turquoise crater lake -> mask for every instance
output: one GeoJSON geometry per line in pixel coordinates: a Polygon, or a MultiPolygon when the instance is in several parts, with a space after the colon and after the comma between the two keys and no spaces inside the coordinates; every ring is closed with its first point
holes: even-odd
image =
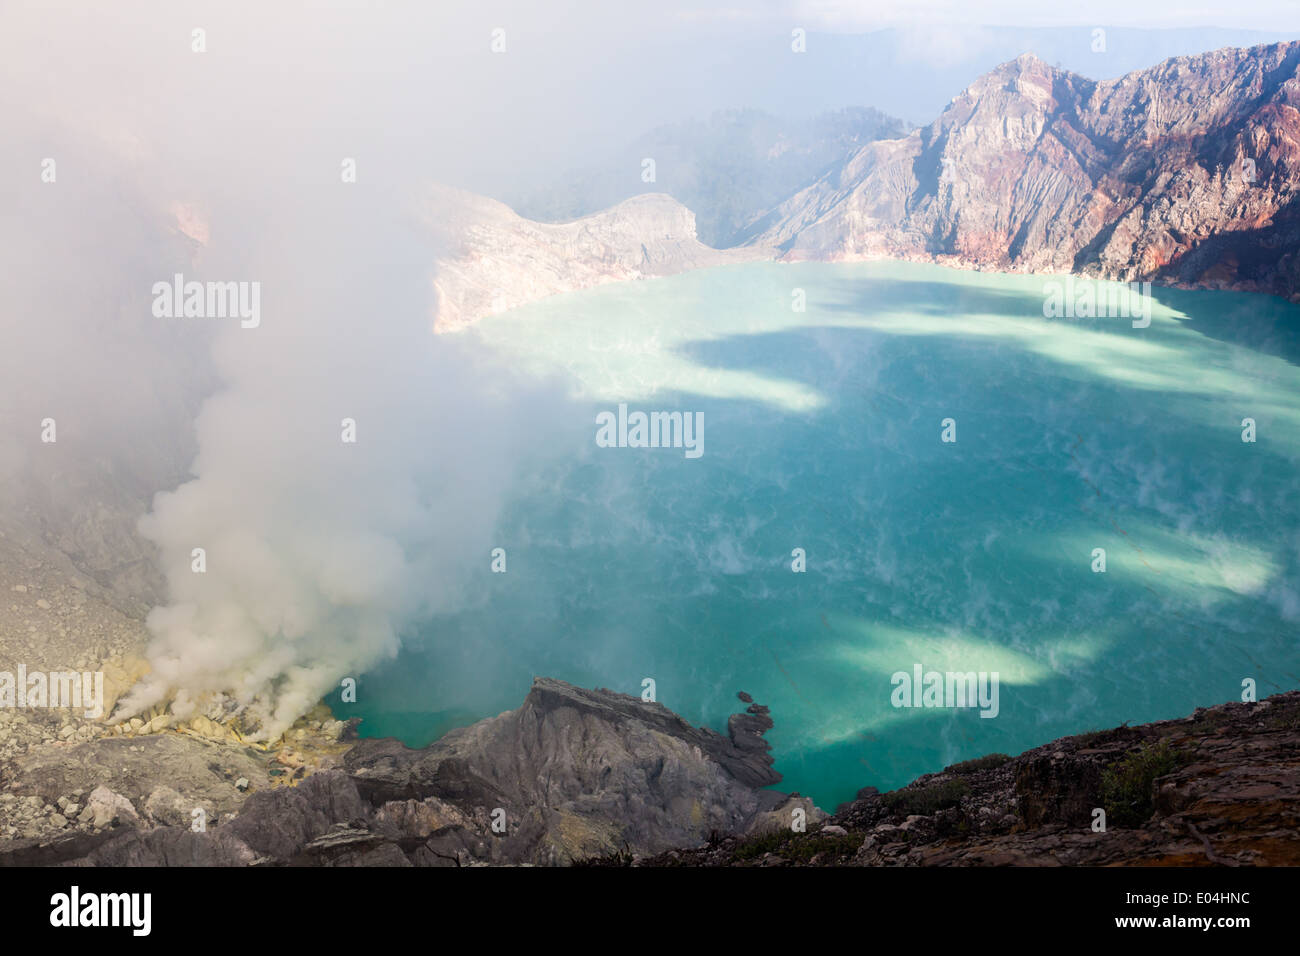
{"type": "Polygon", "coordinates": [[[485,320],[463,335],[525,373],[560,385],[570,401],[508,504],[497,536],[508,557],[508,573],[492,574],[482,554],[481,600],[408,636],[400,657],[362,678],[360,704],[332,703],[339,716],[363,716],[363,732],[424,744],[449,728],[517,706],[535,674],[637,694],[651,677],[659,700],[691,721],[723,730],[741,689],[771,707],[779,789],[801,791],[829,809],[867,784],[888,789],[951,763],[995,751],[1015,753],[1065,734],[1188,714],[1195,707],[1240,698],[1243,679],[1255,680],[1260,696],[1300,686],[1300,309],[1268,296],[1155,289],[1150,326],[1136,329],[1127,318],[1045,319],[1045,278],[961,272],[916,263],[746,264],[559,296],[485,320]],[[691,459],[681,449],[597,448],[596,416],[623,403],[633,410],[702,413],[702,455],[691,459]],[[892,707],[892,673],[925,670],[999,673],[999,711],[892,707]],[[806,552],[807,572],[792,572],[793,549],[806,552]],[[955,421],[956,442],[941,442],[944,418],[955,421]],[[1242,441],[1245,418],[1255,420],[1256,442],[1242,441]],[[1096,548],[1105,549],[1106,572],[1093,572],[1096,548]],[[796,288],[806,295],[806,311],[792,309],[796,288]]]}

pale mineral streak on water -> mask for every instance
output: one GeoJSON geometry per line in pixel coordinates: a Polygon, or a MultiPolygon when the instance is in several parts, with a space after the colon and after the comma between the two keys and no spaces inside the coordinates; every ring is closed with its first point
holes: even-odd
{"type": "Polygon", "coordinates": [[[572,397],[571,415],[555,421],[550,454],[519,488],[498,535],[509,569],[494,576],[484,555],[480,606],[430,624],[393,665],[368,676],[361,713],[369,734],[396,733],[421,744],[449,726],[517,706],[534,674],[639,694],[643,677],[654,677],[659,700],[691,720],[722,729],[741,689],[771,707],[781,788],[810,794],[828,808],[867,784],[889,789],[956,761],[995,751],[1015,753],[1065,734],[1188,714],[1194,707],[1239,699],[1243,678],[1256,679],[1261,696],[1300,685],[1300,479],[1300,309],[1269,297],[1155,289],[1150,327],[1134,328],[1126,318],[1044,319],[1044,277],[967,273],[910,263],[743,265],[560,296],[483,321],[468,334],[515,365],[562,383],[572,397]],[[644,410],[704,412],[706,454],[692,461],[676,449],[596,448],[595,415],[622,402],[644,410]],[[1000,673],[998,717],[981,720],[977,709],[893,708],[890,675],[921,663],[927,670],[1000,673]],[[942,419],[955,419],[957,442],[940,442],[942,419]],[[1256,420],[1257,442],[1242,442],[1242,419],[1256,420]],[[792,549],[806,550],[807,572],[792,572],[792,549]],[[1106,549],[1107,572],[1093,573],[1093,549],[1106,549]],[[807,311],[793,311],[793,289],[806,290],[807,311]]]}

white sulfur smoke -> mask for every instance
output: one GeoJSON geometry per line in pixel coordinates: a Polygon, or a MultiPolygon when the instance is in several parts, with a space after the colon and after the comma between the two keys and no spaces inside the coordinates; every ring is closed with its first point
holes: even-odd
{"type": "Polygon", "coordinates": [[[428,249],[419,231],[402,227],[397,199],[374,194],[322,204],[276,202],[262,220],[259,247],[244,265],[219,269],[221,277],[261,283],[260,324],[246,329],[234,319],[175,320],[224,323],[216,342],[217,373],[224,387],[205,404],[197,421],[196,479],[158,497],[140,532],[159,547],[172,601],[149,614],[151,676],[121,703],[119,717],[173,697],[173,712],[186,717],[206,692],[228,691],[251,706],[263,736],[274,737],[346,676],[356,677],[398,649],[401,630],[434,614],[463,606],[472,572],[486,566],[495,519],[547,402],[534,392],[509,385],[508,376],[455,337],[434,337],[429,329],[428,249]],[[206,568],[196,573],[193,554],[201,547],[206,568]]]}
{"type": "MultiPolygon", "coordinates": [[[[331,689],[395,652],[403,633],[435,615],[475,602],[474,576],[487,568],[498,513],[555,408],[543,386],[521,384],[465,340],[431,334],[431,240],[419,217],[425,184],[445,169],[473,162],[446,144],[447,125],[473,112],[438,59],[404,33],[398,11],[380,16],[383,35],[367,36],[364,3],[270,10],[257,5],[126,4],[110,13],[58,3],[18,5],[0,48],[15,77],[0,97],[9,126],[2,170],[16,216],[0,228],[0,246],[13,266],[3,281],[0,493],[32,486],[36,513],[42,488],[73,473],[85,506],[68,520],[73,528],[134,516],[157,491],[138,531],[155,548],[167,595],[136,589],[133,597],[150,601],[150,675],[117,704],[116,719],[166,701],[183,717],[217,692],[232,694],[263,737],[273,738],[331,689]],[[231,316],[177,317],[155,307],[153,286],[179,274],[188,282],[257,284],[257,327],[231,316]],[[59,418],[59,444],[41,446],[39,421],[59,418]],[[402,55],[405,73],[388,75],[388,43],[402,55]],[[57,159],[57,180],[41,182],[41,159],[57,159]],[[196,27],[206,30],[206,51],[191,47],[196,27]],[[344,418],[355,421],[355,442],[344,442],[344,418]],[[203,549],[206,568],[195,572],[194,549],[203,549]]],[[[433,22],[431,36],[454,25],[470,46],[464,22],[433,22]]]]}

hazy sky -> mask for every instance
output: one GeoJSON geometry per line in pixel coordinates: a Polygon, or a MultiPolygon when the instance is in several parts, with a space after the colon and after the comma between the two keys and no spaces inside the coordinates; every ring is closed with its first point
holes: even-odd
{"type": "Polygon", "coordinates": [[[1027,50],[1099,79],[1150,64],[1166,56],[1281,37],[1249,36],[1244,30],[1300,36],[1300,3],[1259,1],[1182,3],[1105,0],[1079,5],[1003,0],[662,0],[644,4],[595,0],[366,0],[189,0],[118,0],[110,5],[64,0],[6,0],[0,15],[0,53],[7,67],[0,105],[100,137],[125,151],[191,150],[216,137],[246,142],[250,160],[314,151],[349,154],[366,144],[372,164],[396,158],[434,178],[500,196],[521,182],[536,186],[656,126],[727,108],[754,107],[785,115],[805,115],[846,106],[874,106],[912,123],[926,123],[976,75],[1027,50]],[[1110,61],[1092,55],[1085,30],[1099,25],[1180,28],[1177,41],[1114,36],[1110,61]],[[790,33],[796,26],[820,34],[803,57],[791,56],[790,33]],[[1040,33],[1007,35],[971,24],[1040,28],[1040,33]],[[207,30],[207,53],[190,52],[192,29],[207,30]],[[488,46],[493,29],[505,30],[506,51],[495,56],[488,46]],[[899,28],[886,38],[851,37],[886,27],[899,28]]]}
{"type": "Polygon", "coordinates": [[[1233,29],[1300,30],[1300,5],[1288,0],[1243,0],[1229,4],[1199,0],[1172,3],[1167,0],[1090,0],[1088,4],[1046,3],[1036,0],[777,0],[754,3],[725,2],[713,3],[675,1],[672,6],[682,8],[684,16],[711,17],[737,20],[771,18],[799,21],[809,28],[833,32],[852,32],[908,24],[935,22],[1022,26],[1115,26],[1169,28],[1212,26],[1233,29]]]}

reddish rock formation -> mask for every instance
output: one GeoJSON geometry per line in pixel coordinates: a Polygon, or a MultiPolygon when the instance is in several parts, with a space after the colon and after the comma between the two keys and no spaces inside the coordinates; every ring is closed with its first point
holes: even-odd
{"type": "Polygon", "coordinates": [[[1292,42],[1171,59],[1153,68],[1101,83],[1056,69],[1027,54],[985,75],[956,97],[935,122],[904,139],[872,143],[771,212],[754,231],[754,244],[779,246],[786,259],[837,260],[891,256],[1010,271],[1071,272],[1100,277],[1255,290],[1295,297],[1300,291],[1300,208],[1300,43],[1292,42]]]}

